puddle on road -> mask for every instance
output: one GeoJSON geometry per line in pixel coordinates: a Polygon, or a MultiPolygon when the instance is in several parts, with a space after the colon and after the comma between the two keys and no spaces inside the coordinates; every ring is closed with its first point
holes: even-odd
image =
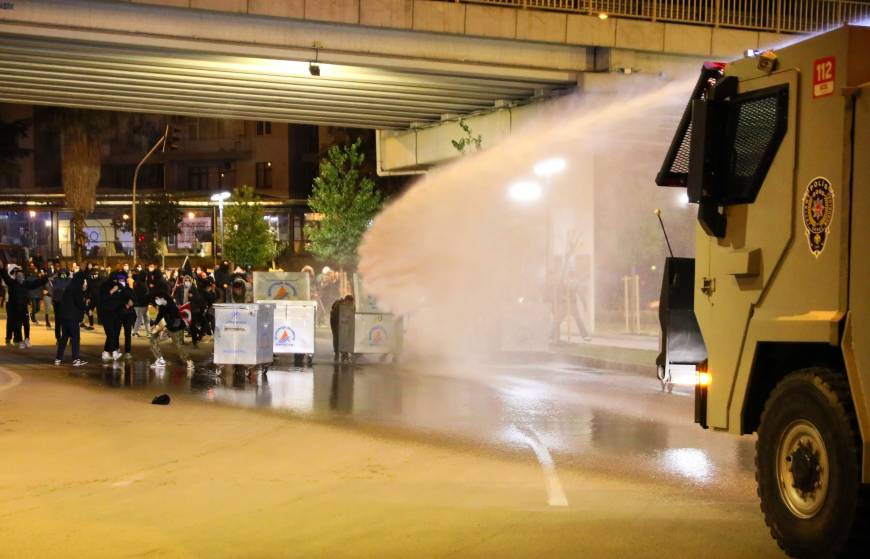
{"type": "MultiPolygon", "coordinates": [[[[152,370],[146,361],[127,361],[70,373],[111,388],[143,391],[148,400],[158,393],[190,394],[203,400],[238,407],[276,410],[319,419],[349,418],[360,423],[403,428],[418,433],[431,433],[490,446],[524,450],[526,443],[515,436],[515,426],[533,430],[562,463],[580,466],[608,464],[615,470],[639,471],[654,477],[678,478],[698,486],[720,486],[750,477],[753,467],[752,440],[718,435],[703,431],[688,420],[685,424],[657,420],[654,416],[638,417],[619,412],[632,403],[615,397],[612,403],[585,403],[566,393],[566,378],[561,374],[548,383],[546,373],[538,371],[534,380],[517,376],[516,370],[491,377],[489,384],[433,374],[407,374],[377,363],[358,366],[322,363],[307,367],[278,362],[266,374],[250,373],[230,367],[201,366],[190,373],[181,365],[171,365],[162,370],[152,370]]],[[[664,405],[669,401],[663,394],[664,405]]]]}

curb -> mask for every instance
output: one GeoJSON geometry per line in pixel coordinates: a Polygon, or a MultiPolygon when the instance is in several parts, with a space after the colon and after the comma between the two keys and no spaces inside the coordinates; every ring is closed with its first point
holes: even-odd
{"type": "Polygon", "coordinates": [[[499,362],[502,359],[509,360],[515,363],[518,358],[527,363],[539,363],[543,361],[566,365],[576,365],[606,370],[619,373],[629,373],[641,375],[650,375],[654,377],[657,373],[657,368],[655,364],[622,363],[589,356],[574,354],[569,354],[547,351],[504,351],[499,353],[499,362]]]}

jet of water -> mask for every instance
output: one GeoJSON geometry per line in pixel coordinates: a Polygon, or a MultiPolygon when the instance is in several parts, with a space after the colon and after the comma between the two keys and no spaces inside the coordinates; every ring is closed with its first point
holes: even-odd
{"type": "Polygon", "coordinates": [[[612,322],[621,320],[622,276],[633,273],[644,274],[644,308],[657,301],[662,261],[666,251],[652,208],[663,207],[673,237],[675,252],[691,256],[694,218],[679,189],[657,189],[653,182],[696,78],[686,80],[630,87],[608,94],[580,94],[554,103],[531,124],[513,132],[504,141],[429,173],[380,214],[366,235],[360,250],[360,265],[368,290],[392,311],[406,315],[406,346],[422,354],[458,357],[505,349],[533,340],[544,347],[553,336],[553,318],[577,314],[587,328],[594,318],[596,330],[605,331],[612,322]]]}

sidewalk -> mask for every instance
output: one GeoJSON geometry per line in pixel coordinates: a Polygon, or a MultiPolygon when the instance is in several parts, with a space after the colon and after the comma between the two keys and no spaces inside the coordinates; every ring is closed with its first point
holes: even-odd
{"type": "Polygon", "coordinates": [[[656,374],[656,358],[659,352],[659,338],[655,336],[624,334],[607,334],[603,335],[594,335],[589,343],[578,339],[551,346],[550,353],[560,359],[606,369],[615,369],[643,374],[656,374]]]}
{"type": "Polygon", "coordinates": [[[513,358],[520,355],[536,359],[545,359],[553,362],[635,373],[645,375],[656,373],[656,358],[659,352],[659,336],[610,333],[594,334],[588,342],[578,336],[566,337],[558,344],[551,344],[547,351],[520,351],[505,353],[513,358]]]}

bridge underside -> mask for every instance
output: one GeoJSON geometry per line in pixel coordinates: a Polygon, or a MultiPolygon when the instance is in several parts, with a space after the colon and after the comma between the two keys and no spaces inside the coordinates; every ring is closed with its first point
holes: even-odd
{"type": "Polygon", "coordinates": [[[63,40],[34,40],[6,34],[0,36],[0,101],[4,102],[183,115],[326,124],[387,129],[408,128],[412,123],[437,121],[445,114],[461,114],[492,108],[496,101],[518,101],[553,88],[567,87],[572,84],[504,78],[458,76],[444,73],[400,71],[371,67],[316,63],[317,71],[307,59],[244,57],[200,51],[121,46],[63,40]]]}
{"type": "MultiPolygon", "coordinates": [[[[418,125],[573,89],[586,62],[586,49],[559,47],[561,54],[550,59],[574,61],[573,67],[531,66],[517,42],[455,38],[453,50],[441,56],[433,54],[447,47],[441,36],[246,16],[189,14],[185,11],[120,4],[78,2],[64,3],[65,12],[45,10],[58,2],[24,3],[15,12],[0,19],[0,102],[209,117],[231,118],[386,129],[405,129],[418,125]],[[475,53],[494,52],[503,49],[502,64],[475,53]],[[111,26],[129,21],[129,28],[111,26]]],[[[528,45],[529,54],[543,47],[528,45]]]]}

